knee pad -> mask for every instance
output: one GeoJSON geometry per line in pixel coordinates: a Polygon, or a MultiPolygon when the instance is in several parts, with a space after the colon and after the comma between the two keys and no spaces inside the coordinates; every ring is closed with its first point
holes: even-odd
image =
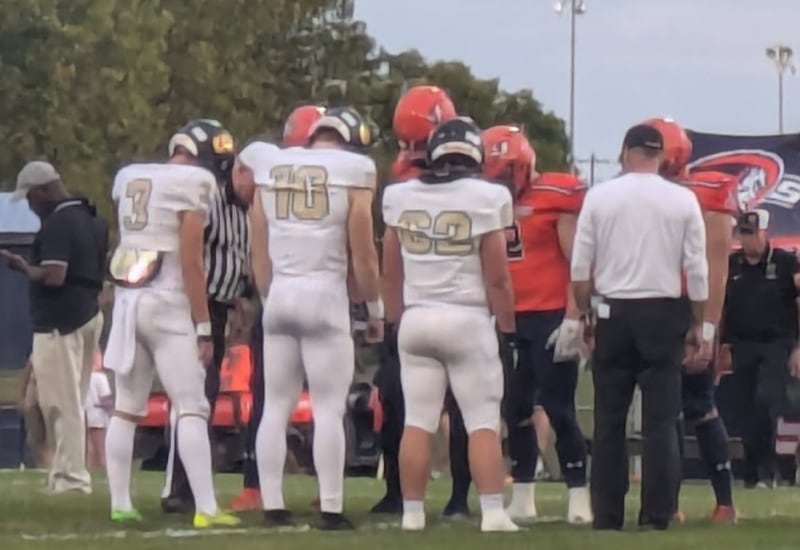
{"type": "Polygon", "coordinates": [[[175,408],[178,418],[185,416],[199,416],[204,418],[208,418],[210,414],[210,406],[208,401],[203,394],[203,396],[179,396],[177,400],[172,404],[175,408]]]}
{"type": "Polygon", "coordinates": [[[499,400],[488,397],[472,403],[465,404],[462,413],[465,428],[468,434],[483,429],[499,432],[501,427],[500,408],[500,404],[499,400]]]}
{"type": "Polygon", "coordinates": [[[415,399],[413,393],[410,395],[406,394],[405,409],[405,426],[413,427],[421,429],[431,434],[435,434],[438,430],[441,418],[442,407],[441,403],[430,402],[422,399],[415,399]]]}
{"type": "Polygon", "coordinates": [[[118,387],[115,400],[114,410],[121,413],[135,417],[143,418],[147,416],[148,412],[148,405],[149,395],[141,396],[134,395],[118,387]]]}

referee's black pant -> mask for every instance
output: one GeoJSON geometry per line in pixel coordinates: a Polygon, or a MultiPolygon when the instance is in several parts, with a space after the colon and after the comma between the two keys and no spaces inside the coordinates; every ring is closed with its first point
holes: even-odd
{"type": "Polygon", "coordinates": [[[595,529],[621,529],[624,522],[624,501],[629,485],[626,427],[629,408],[637,383],[642,393],[643,438],[640,525],[663,529],[667,527],[677,506],[675,502],[681,469],[677,433],[674,427],[681,408],[681,373],[685,335],[690,323],[686,300],[666,299],[606,300],[610,312],[598,319],[593,364],[595,402],[591,473],[591,496],[595,529]]]}
{"type": "MultiPolygon", "coordinates": [[[[220,370],[226,351],[225,335],[229,309],[229,305],[226,303],[209,300],[208,304],[209,310],[213,345],[214,347],[212,364],[207,367],[206,372],[205,394],[210,406],[209,421],[209,427],[213,418],[215,402],[220,389],[220,370]]],[[[170,477],[171,482],[168,500],[177,500],[185,504],[187,508],[194,508],[194,499],[185,470],[178,451],[177,437],[174,433],[171,439],[171,451],[174,455],[170,477]]],[[[177,423],[174,431],[177,432],[177,423]]]]}

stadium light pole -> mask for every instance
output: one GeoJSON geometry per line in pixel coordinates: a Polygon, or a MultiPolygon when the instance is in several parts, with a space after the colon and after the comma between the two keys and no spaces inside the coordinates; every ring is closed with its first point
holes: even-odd
{"type": "Polygon", "coordinates": [[[779,133],[783,134],[783,77],[787,70],[792,74],[795,74],[796,68],[793,62],[794,53],[791,47],[780,44],[766,49],[766,55],[774,64],[778,73],[778,123],[779,133]]]}
{"type": "Polygon", "coordinates": [[[569,117],[568,122],[571,165],[574,172],[575,164],[574,116],[575,98],[575,68],[576,46],[576,20],[578,15],[584,14],[587,10],[585,0],[557,0],[554,6],[555,13],[561,15],[567,7],[570,11],[570,81],[569,104],[569,117]]]}

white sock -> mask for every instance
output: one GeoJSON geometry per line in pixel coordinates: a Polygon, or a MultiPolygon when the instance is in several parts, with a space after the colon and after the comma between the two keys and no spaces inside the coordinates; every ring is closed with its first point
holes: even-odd
{"type": "Polygon", "coordinates": [[[218,510],[213,484],[213,476],[211,458],[211,453],[207,422],[203,417],[191,415],[185,415],[178,418],[177,443],[180,454],[194,498],[197,512],[208,515],[215,515],[218,510]]]}
{"type": "Polygon", "coordinates": [[[286,509],[282,489],[283,473],[286,460],[287,449],[286,444],[286,424],[283,420],[284,416],[276,408],[277,403],[270,403],[269,397],[265,403],[263,415],[256,436],[256,461],[264,510],[281,510],[286,509]]]}
{"type": "Polygon", "coordinates": [[[503,511],[503,493],[495,494],[480,495],[479,499],[480,505],[481,510],[483,514],[496,510],[503,511]]]}
{"type": "Polygon", "coordinates": [[[326,408],[318,407],[318,411],[314,411],[315,417],[313,452],[314,463],[319,485],[320,505],[320,511],[330,513],[341,513],[343,509],[343,493],[346,446],[343,419],[326,408]]]}
{"type": "Polygon", "coordinates": [[[130,495],[130,488],[134,441],[136,425],[135,423],[117,416],[112,416],[107,431],[105,444],[106,448],[107,472],[108,482],[111,498],[111,509],[115,511],[131,511],[133,507],[130,495]]]}
{"type": "Polygon", "coordinates": [[[424,513],[424,501],[420,500],[403,500],[403,512],[411,514],[416,513],[424,513]]]}

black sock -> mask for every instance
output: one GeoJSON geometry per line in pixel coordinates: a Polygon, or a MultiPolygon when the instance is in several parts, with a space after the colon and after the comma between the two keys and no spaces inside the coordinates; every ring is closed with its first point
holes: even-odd
{"type": "Polygon", "coordinates": [[[452,481],[452,488],[451,501],[460,504],[467,504],[469,489],[472,480],[468,460],[468,437],[461,414],[457,407],[453,407],[450,412],[450,430],[449,445],[450,465],[452,481]]]}
{"type": "Polygon", "coordinates": [[[511,474],[515,483],[532,483],[535,479],[535,471],[538,452],[535,434],[533,427],[529,425],[523,426],[516,426],[509,429],[508,438],[509,455],[512,463],[511,474]]]}
{"type": "Polygon", "coordinates": [[[711,483],[715,493],[718,506],[732,506],[732,485],[731,468],[728,447],[728,436],[722,419],[718,417],[696,425],[696,435],[701,456],[708,470],[711,483]]]}
{"type": "Polygon", "coordinates": [[[244,489],[253,489],[260,490],[259,477],[257,463],[254,456],[248,454],[245,458],[243,467],[244,485],[244,489]]]}

